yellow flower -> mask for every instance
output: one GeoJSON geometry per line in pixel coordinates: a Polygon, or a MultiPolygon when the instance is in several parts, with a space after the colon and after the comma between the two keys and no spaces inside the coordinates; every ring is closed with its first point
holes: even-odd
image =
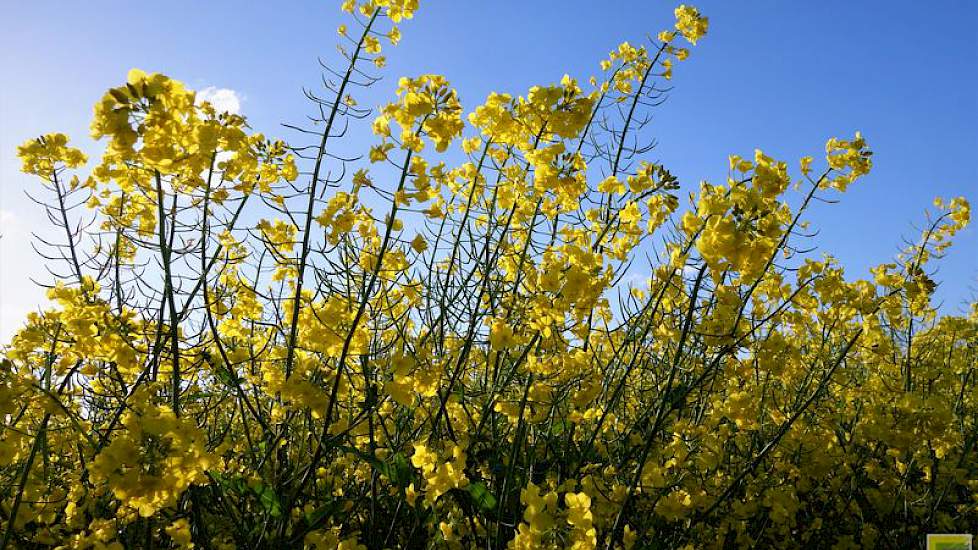
{"type": "Polygon", "coordinates": [[[25,173],[39,176],[48,179],[53,177],[53,173],[57,167],[77,168],[87,162],[87,157],[78,149],[67,146],[68,138],[65,134],[55,133],[57,134],[48,134],[29,140],[17,148],[17,153],[22,162],[21,170],[25,173]]]}
{"type": "Polygon", "coordinates": [[[675,27],[685,39],[694,45],[706,34],[708,27],[708,18],[702,16],[696,7],[681,5],[675,9],[676,22],[675,27]]]}
{"type": "Polygon", "coordinates": [[[372,36],[366,36],[363,40],[363,45],[364,51],[370,54],[377,54],[381,53],[381,46],[380,42],[376,37],[372,36]]]}
{"type": "Polygon", "coordinates": [[[175,545],[182,549],[190,549],[194,548],[194,544],[191,541],[190,525],[186,519],[178,519],[165,528],[167,534],[171,539],[175,545]]]}
{"type": "Polygon", "coordinates": [[[420,254],[424,252],[428,247],[428,245],[424,238],[421,234],[417,234],[410,244],[412,248],[416,253],[420,254]]]}

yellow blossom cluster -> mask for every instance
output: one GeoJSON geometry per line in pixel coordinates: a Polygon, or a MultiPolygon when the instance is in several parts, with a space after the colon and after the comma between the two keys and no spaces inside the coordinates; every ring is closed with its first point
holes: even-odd
{"type": "Polygon", "coordinates": [[[127,507],[134,509],[143,517],[153,516],[160,508],[175,505],[181,494],[192,484],[206,479],[205,472],[214,466],[214,458],[205,450],[206,436],[197,426],[176,417],[169,408],[146,404],[147,391],[135,396],[136,408],[123,414],[120,424],[125,430],[116,436],[94,458],[89,468],[94,483],[105,482],[117,499],[127,507]]]}

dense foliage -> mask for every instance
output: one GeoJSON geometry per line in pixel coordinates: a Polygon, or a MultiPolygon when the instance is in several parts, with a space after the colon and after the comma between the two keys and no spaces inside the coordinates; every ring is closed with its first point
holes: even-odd
{"type": "Polygon", "coordinates": [[[311,128],[295,128],[309,146],[290,145],[253,133],[241,116],[218,112],[175,79],[135,70],[96,105],[91,129],[105,149],[89,176],[72,175],[88,161],[62,134],[44,135],[19,148],[24,171],[42,180],[49,217],[63,239],[41,246],[58,278],[45,309],[30,316],[5,349],[0,374],[0,492],[4,548],[459,548],[873,547],[913,546],[926,534],[978,526],[978,364],[978,306],[967,316],[940,316],[932,303],[934,262],[970,219],[966,200],[935,201],[921,238],[865,279],[850,280],[830,256],[814,256],[804,214],[819,198],[832,201],[871,170],[871,154],[862,136],[828,141],[823,159],[803,158],[797,171],[762,152],[730,158],[727,182],[700,185],[685,204],[669,169],[646,160],[648,113],[661,105],[672,70],[707,31],[707,19],[690,6],[676,8],[676,26],[642,46],[620,44],[585,86],[570,76],[517,97],[496,92],[468,113],[444,76],[400,78],[394,100],[375,113],[369,161],[342,159],[333,149],[347,127],[368,116],[354,97],[384,65],[382,41],[399,42],[398,22],[413,17],[418,0],[346,0],[351,22],[339,29],[346,66],[327,72],[325,95],[309,94],[318,114],[311,128]]]}

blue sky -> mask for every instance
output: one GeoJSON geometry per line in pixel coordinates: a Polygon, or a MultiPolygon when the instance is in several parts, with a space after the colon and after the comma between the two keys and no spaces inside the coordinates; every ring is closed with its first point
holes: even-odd
{"type": "MultiPolygon", "coordinates": [[[[864,276],[868,267],[892,258],[904,237],[914,238],[933,197],[963,195],[978,204],[978,3],[962,1],[791,2],[770,0],[751,2],[708,1],[695,3],[710,19],[710,33],[675,72],[673,97],[657,112],[651,131],[661,143],[649,159],[663,162],[691,189],[701,180],[723,182],[729,153],[750,155],[755,147],[796,167],[797,158],[810,154],[819,158],[826,138],[863,132],[874,151],[875,170],[833,205],[818,204],[809,219],[819,231],[818,249],[836,255],[852,277],[864,276]]],[[[0,341],[6,340],[19,318],[43,299],[28,277],[45,278],[41,263],[33,259],[28,240],[42,214],[22,193],[36,184],[18,172],[15,145],[42,132],[64,131],[88,151],[97,151],[87,136],[92,107],[107,87],[121,83],[132,66],[165,73],[196,89],[213,87],[233,90],[252,126],[271,135],[291,137],[278,123],[302,121],[309,108],[299,89],[318,83],[316,55],[335,60],[336,26],[346,20],[335,2],[126,2],[105,0],[94,2],[6,2],[0,28],[0,231],[0,341]]],[[[673,23],[672,3],[646,0],[607,2],[556,0],[516,1],[422,0],[417,17],[403,25],[404,39],[399,47],[385,49],[389,62],[384,81],[361,103],[377,104],[392,92],[397,76],[434,72],[445,74],[459,90],[463,105],[471,109],[492,90],[521,94],[531,85],[557,82],[564,73],[584,79],[597,72],[597,62],[622,40],[638,42],[673,23]]],[[[978,239],[975,228],[967,229],[941,265],[939,297],[953,313],[978,291],[978,239]]]]}

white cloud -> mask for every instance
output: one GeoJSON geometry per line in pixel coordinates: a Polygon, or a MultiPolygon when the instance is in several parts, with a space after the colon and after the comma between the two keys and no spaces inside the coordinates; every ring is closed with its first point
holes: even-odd
{"type": "Polygon", "coordinates": [[[6,234],[15,230],[16,230],[19,221],[17,216],[12,210],[0,209],[0,235],[6,234]]]}
{"type": "Polygon", "coordinates": [[[626,285],[640,287],[647,286],[651,274],[641,269],[630,270],[623,280],[626,285]]]}
{"type": "Polygon", "coordinates": [[[213,86],[209,86],[197,92],[196,96],[197,102],[207,101],[214,107],[217,112],[227,112],[233,114],[239,113],[242,100],[242,97],[234,90],[226,88],[217,88],[213,86]]]}

